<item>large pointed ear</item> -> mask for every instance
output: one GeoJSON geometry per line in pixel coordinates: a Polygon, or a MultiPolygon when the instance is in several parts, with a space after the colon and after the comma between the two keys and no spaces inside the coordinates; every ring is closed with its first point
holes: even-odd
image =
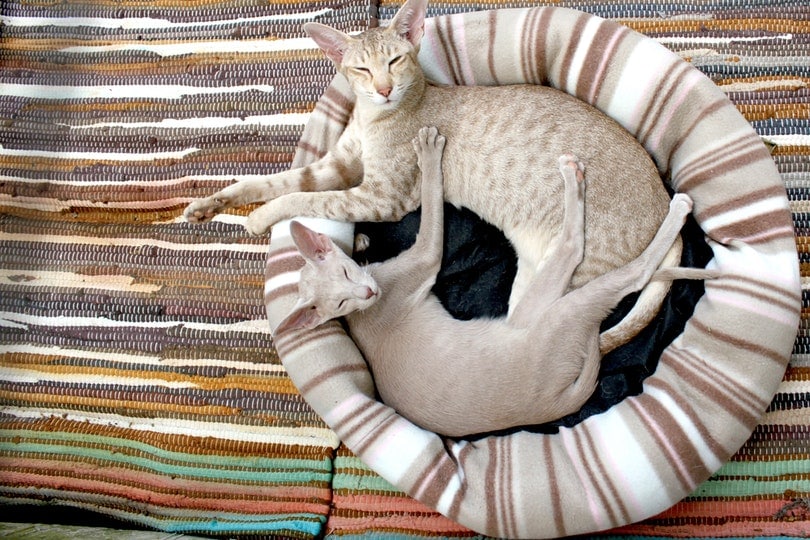
{"type": "Polygon", "coordinates": [[[318,313],[316,307],[307,303],[298,303],[290,314],[274,330],[273,335],[278,335],[282,333],[297,329],[310,329],[316,327],[324,322],[322,318],[318,313]]]}
{"type": "Polygon", "coordinates": [[[323,261],[326,255],[334,250],[335,246],[331,239],[326,235],[314,231],[297,221],[290,222],[290,230],[292,238],[295,244],[304,258],[314,262],[323,261]]]}
{"type": "Polygon", "coordinates": [[[328,58],[332,60],[335,64],[340,65],[342,61],[344,52],[348,46],[349,42],[352,38],[347,34],[323,24],[311,22],[303,25],[303,29],[316,43],[321,48],[328,58]]]}
{"type": "Polygon", "coordinates": [[[393,29],[401,36],[411,42],[414,47],[418,48],[424,33],[424,29],[427,5],[427,0],[408,0],[400,9],[393,19],[389,27],[393,29]]]}

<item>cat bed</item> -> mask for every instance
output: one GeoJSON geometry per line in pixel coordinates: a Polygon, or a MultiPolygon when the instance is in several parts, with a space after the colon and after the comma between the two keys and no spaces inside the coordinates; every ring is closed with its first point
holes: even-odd
{"type": "MultiPolygon", "coordinates": [[[[307,401],[357,456],[396,487],[467,527],[494,536],[537,538],[589,533],[641,520],[672,506],[718,469],[748,438],[772,398],[783,375],[796,335],[800,306],[799,274],[791,217],[783,185],[769,153],[752,128],[711,81],[656,42],[615,23],[565,8],[539,8],[469,13],[429,19],[419,58],[430,79],[443,84],[549,84],[592,104],[626,127],[648,150],[675,190],[688,193],[695,201],[694,215],[712,250],[712,264],[723,276],[708,283],[682,333],[664,350],[655,372],[644,381],[643,392],[579,423],[550,434],[522,431],[470,441],[450,440],[418,428],[376,399],[371,377],[358,349],[336,321],[305,334],[279,338],[275,344],[286,370],[307,401]]],[[[343,79],[336,78],[321,100],[304,133],[295,165],[301,166],[317,158],[337,139],[347,120],[353,98],[343,79]]],[[[271,326],[280,322],[294,302],[298,260],[284,224],[274,228],[268,260],[265,296],[271,326]]],[[[306,221],[350,246],[352,226],[317,220],[306,221]]]]}

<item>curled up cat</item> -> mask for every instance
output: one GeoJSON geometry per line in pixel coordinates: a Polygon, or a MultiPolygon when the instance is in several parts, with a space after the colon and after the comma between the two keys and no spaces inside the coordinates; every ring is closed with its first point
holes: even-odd
{"type": "MultiPolygon", "coordinates": [[[[572,152],[590,171],[584,258],[569,282],[572,290],[635,259],[652,239],[667,212],[670,198],[650,157],[633,136],[595,108],[563,92],[541,85],[447,87],[428,84],[417,57],[425,23],[426,0],[407,0],[388,27],[374,28],[354,37],[315,22],[304,27],[349,82],[357,98],[350,122],[334,147],[319,160],[305,167],[237,182],[208,197],[192,202],[184,212],[188,221],[203,221],[226,209],[258,202],[265,203],[249,215],[246,228],[254,234],[264,234],[277,222],[299,216],[312,216],[344,221],[396,221],[419,206],[419,170],[410,142],[423,125],[435,125],[448,140],[444,155],[444,197],[451,204],[467,208],[505,233],[518,255],[518,268],[509,303],[510,317],[539,269],[548,261],[563,221],[563,188],[558,179],[558,155],[572,152]]],[[[655,317],[670,285],[659,281],[647,285],[632,310],[620,323],[602,333],[600,348],[604,353],[630,340],[655,317]]],[[[678,237],[664,260],[664,266],[678,266],[682,244],[678,237]]]]}
{"type": "Polygon", "coordinates": [[[579,288],[569,291],[570,280],[585,254],[586,187],[584,166],[572,155],[558,157],[558,179],[563,195],[562,229],[552,243],[550,256],[534,277],[508,318],[461,321],[453,318],[430,291],[440,267],[443,247],[443,196],[442,155],[446,140],[433,128],[423,128],[413,142],[421,173],[421,222],[415,245],[395,258],[362,268],[327,236],[317,233],[294,221],[291,225],[292,237],[305,261],[299,284],[299,300],[290,315],[276,327],[275,334],[302,328],[313,328],[333,318],[344,316],[354,339],[369,364],[381,400],[421,427],[448,436],[461,436],[547,422],[579,410],[595,389],[600,364],[599,327],[602,320],[624,296],[646,285],[677,238],[692,205],[687,195],[675,194],[663,223],[646,249],[631,262],[594,279],[579,288]]]}

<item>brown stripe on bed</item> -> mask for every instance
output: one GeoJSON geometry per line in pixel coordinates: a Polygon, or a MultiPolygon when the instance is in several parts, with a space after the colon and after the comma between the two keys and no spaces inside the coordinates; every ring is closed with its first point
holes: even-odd
{"type": "Polygon", "coordinates": [[[309,164],[321,157],[336,143],[345,126],[348,122],[353,108],[354,96],[344,78],[333,79],[332,84],[324,91],[324,96],[316,105],[298,143],[298,149],[291,164],[291,168],[298,168],[309,164]]]}
{"type": "Polygon", "coordinates": [[[690,387],[697,389],[705,398],[717,404],[738,420],[742,425],[753,427],[762,412],[768,404],[758,396],[747,390],[726,381],[729,375],[712,366],[707,365],[704,361],[685,349],[670,348],[663,353],[660,364],[670,369],[690,387]]]}
{"type": "Polygon", "coordinates": [[[631,521],[632,518],[615,484],[610,479],[610,472],[606,466],[597,446],[595,445],[590,429],[584,429],[581,434],[584,439],[584,444],[589,449],[594,467],[588,468],[589,474],[592,478],[592,482],[596,485],[601,480],[607,484],[606,488],[609,493],[604,496],[605,500],[605,506],[609,511],[611,518],[614,523],[625,523],[631,521]],[[616,512],[618,511],[619,517],[615,519],[616,512]],[[615,512],[613,508],[614,504],[617,508],[615,512]]]}
{"type": "Polygon", "coordinates": [[[590,46],[580,73],[576,89],[576,95],[581,99],[594,105],[599,100],[607,72],[606,66],[615,60],[616,55],[621,46],[623,41],[632,35],[628,28],[606,20],[599,27],[590,46]]]}
{"type": "MultiPolygon", "coordinates": [[[[373,420],[386,414],[386,407],[376,401],[368,400],[363,402],[358,406],[353,409],[349,415],[335,420],[332,426],[336,431],[339,429],[344,441],[352,441],[353,444],[358,444],[356,437],[358,432],[373,420]]],[[[375,438],[378,437],[383,430],[375,429],[375,438]]],[[[361,455],[359,451],[352,449],[353,453],[361,455]]],[[[364,444],[364,451],[368,447],[364,444]]]]}
{"type": "Polygon", "coordinates": [[[348,123],[350,114],[354,107],[354,101],[350,99],[333,87],[328,87],[324,93],[322,99],[316,108],[317,112],[325,115],[328,120],[333,121],[341,125],[348,123]]]}
{"type": "Polygon", "coordinates": [[[630,518],[627,508],[621,499],[620,494],[611,480],[610,473],[605,467],[599,453],[599,448],[595,445],[590,432],[587,428],[573,432],[576,447],[581,463],[592,464],[582,469],[599,500],[599,505],[609,522],[609,526],[614,527],[630,518]]]}
{"type": "Polygon", "coordinates": [[[274,251],[272,257],[268,258],[267,269],[267,274],[275,276],[283,273],[299,271],[305,263],[303,258],[295,246],[290,246],[274,251]]]}
{"type": "Polygon", "coordinates": [[[578,13],[573,24],[565,47],[561,47],[562,51],[562,58],[559,65],[560,73],[558,80],[560,89],[564,89],[569,87],[570,83],[569,79],[572,74],[571,65],[579,43],[579,39],[583,35],[583,31],[590,17],[584,13],[578,13]]]}
{"type": "Polygon", "coordinates": [[[759,301],[767,303],[770,305],[779,307],[786,311],[790,311],[798,300],[795,296],[793,291],[789,291],[774,284],[765,282],[751,278],[747,276],[735,276],[734,282],[723,280],[707,280],[705,284],[706,289],[713,289],[734,292],[742,294],[759,301]],[[765,294],[764,291],[768,291],[773,294],[765,294]]]}
{"type": "MultiPolygon", "coordinates": [[[[387,435],[388,429],[392,427],[402,419],[393,410],[378,403],[374,402],[375,406],[374,414],[368,415],[368,423],[374,426],[374,431],[365,435],[361,442],[356,445],[357,453],[361,455],[364,453],[380,439],[387,435]],[[381,421],[377,421],[377,418],[385,416],[381,421]]],[[[350,432],[347,438],[354,440],[356,436],[356,431],[350,432]]]]}
{"type": "MultiPolygon", "coordinates": [[[[302,348],[313,343],[333,337],[339,337],[345,335],[345,333],[340,325],[337,321],[330,321],[313,329],[307,330],[293,331],[274,337],[274,343],[281,356],[294,353],[298,349],[302,348]]],[[[297,284],[289,286],[297,289],[297,284]]]]}
{"type": "Polygon", "coordinates": [[[514,461],[515,453],[512,447],[512,442],[507,438],[500,438],[498,442],[503,460],[502,472],[500,478],[503,496],[501,497],[502,505],[502,521],[505,526],[505,532],[507,536],[514,537],[518,535],[518,523],[519,519],[515,502],[515,494],[514,485],[517,479],[514,473],[514,461]]]}
{"type": "Polygon", "coordinates": [[[634,135],[644,146],[649,148],[648,140],[658,127],[658,123],[666,115],[662,114],[670,104],[674,93],[681,89],[685,78],[693,74],[691,68],[687,63],[674,63],[667,68],[658,79],[655,89],[650,92],[651,96],[635,130],[634,135]]]}
{"type": "Polygon", "coordinates": [[[314,145],[306,142],[302,139],[299,143],[297,147],[299,151],[299,155],[305,155],[314,160],[318,159],[327,153],[328,149],[324,148],[317,147],[314,145]]]}
{"type": "Polygon", "coordinates": [[[523,39],[523,50],[521,56],[522,68],[524,79],[533,84],[546,84],[548,76],[545,69],[547,63],[546,56],[546,41],[551,23],[552,12],[548,10],[533,10],[528,13],[523,39]]]}
{"type": "Polygon", "coordinates": [[[495,64],[495,49],[494,45],[497,38],[497,12],[493,10],[489,12],[488,16],[489,34],[487,42],[487,63],[491,80],[493,85],[500,85],[495,64]]]}
{"type": "Polygon", "coordinates": [[[775,197],[783,198],[785,194],[785,188],[780,185],[773,185],[746,193],[742,195],[731,195],[726,199],[714,204],[710,207],[704,207],[694,213],[696,219],[703,221],[724,213],[739,210],[744,207],[755,203],[760,200],[775,197]]]}
{"type": "Polygon", "coordinates": [[[691,320],[693,328],[707,335],[709,340],[723,342],[735,348],[744,350],[754,354],[758,357],[768,360],[774,363],[778,366],[784,366],[784,358],[777,352],[763,344],[747,340],[733,335],[727,332],[705,325],[698,317],[691,320]]]}
{"type": "Polygon", "coordinates": [[[702,419],[695,407],[679,393],[677,389],[669,383],[660,378],[650,378],[646,383],[649,387],[657,389],[665,394],[668,398],[673,400],[700,434],[700,439],[712,453],[716,457],[719,459],[726,454],[728,450],[718,443],[711,430],[702,419]]]}
{"type": "Polygon", "coordinates": [[[674,187],[680,191],[690,191],[698,188],[709,179],[713,180],[720,176],[732,174],[738,170],[761,161],[765,158],[770,159],[766,148],[755,134],[751,132],[744,132],[737,139],[729,141],[723,149],[714,153],[696,153],[695,157],[673,174],[672,182],[674,187]]]}
{"type": "Polygon", "coordinates": [[[751,245],[767,244],[777,240],[785,240],[792,241],[794,237],[793,225],[785,221],[783,210],[775,210],[767,213],[754,215],[745,219],[738,220],[729,225],[717,228],[707,228],[705,232],[712,238],[721,243],[726,243],[732,240],[742,241],[751,245]],[[768,227],[764,232],[763,227],[768,227]]]}
{"type": "Polygon", "coordinates": [[[454,84],[458,85],[467,84],[472,84],[472,81],[465,81],[464,75],[458,51],[455,45],[452,25],[450,19],[440,19],[436,25],[438,38],[442,43],[445,54],[444,60],[452,75],[454,84]]]}
{"type": "Polygon", "coordinates": [[[312,391],[320,385],[327,382],[334,377],[343,374],[353,372],[364,372],[368,370],[368,366],[364,363],[359,363],[357,364],[340,366],[324,371],[318,375],[310,379],[298,389],[303,394],[312,391]]]}
{"type": "Polygon", "coordinates": [[[632,406],[645,427],[647,433],[655,439],[657,449],[666,455],[671,465],[669,471],[679,483],[682,491],[691,491],[711,472],[700,457],[698,449],[670,412],[659,401],[648,395],[642,394],[631,401],[632,406]]]}
{"type": "MultiPolygon", "coordinates": [[[[416,475],[416,480],[413,485],[408,491],[416,498],[431,507],[435,508],[439,505],[440,500],[452,478],[456,476],[457,468],[457,464],[452,457],[451,452],[440,452],[435,454],[431,460],[424,468],[420,474],[416,475]]],[[[453,515],[451,511],[447,514],[453,515]]]]}
{"type": "MultiPolygon", "coordinates": [[[[351,441],[353,446],[357,448],[356,454],[363,455],[381,439],[389,443],[397,437],[388,430],[397,431],[398,425],[404,420],[394,410],[380,402],[369,399],[365,401],[357,408],[336,422],[336,426],[341,426],[344,441],[351,441]]],[[[411,464],[409,474],[418,474],[418,469],[411,464]]],[[[408,459],[414,459],[411,455],[408,459]]]]}
{"type": "Polygon", "coordinates": [[[669,134],[667,140],[672,140],[672,146],[669,148],[662,148],[662,153],[667,159],[658,164],[660,170],[669,170],[670,166],[670,162],[684,144],[690,137],[698,125],[705,121],[709,117],[715,113],[723,110],[727,107],[728,102],[725,96],[719,95],[713,100],[706,100],[701,109],[695,113],[694,117],[689,124],[684,126],[678,133],[669,134]]]}
{"type": "Polygon", "coordinates": [[[560,494],[559,484],[553,455],[551,438],[547,437],[542,439],[542,450],[544,466],[547,472],[553,519],[557,535],[561,537],[567,535],[565,524],[565,516],[563,510],[563,503],[560,494]]]}
{"type": "MultiPolygon", "coordinates": [[[[462,475],[459,487],[454,495],[453,500],[448,509],[447,515],[456,520],[461,509],[461,505],[467,496],[468,486],[468,480],[462,475]]],[[[451,472],[457,476],[460,471],[467,470],[470,454],[475,447],[470,444],[463,444],[458,453],[455,464],[455,470],[451,472]]],[[[445,448],[449,445],[448,441],[444,440],[445,448]]],[[[452,452],[448,450],[448,455],[453,458],[452,452]]]]}
{"type": "Polygon", "coordinates": [[[486,440],[487,456],[487,462],[486,471],[479,471],[484,473],[484,482],[487,487],[486,508],[487,526],[487,530],[492,531],[499,531],[499,536],[502,529],[500,525],[501,521],[496,502],[502,495],[497,488],[497,477],[500,471],[499,458],[499,453],[497,447],[498,442],[495,438],[491,437],[486,440]]]}

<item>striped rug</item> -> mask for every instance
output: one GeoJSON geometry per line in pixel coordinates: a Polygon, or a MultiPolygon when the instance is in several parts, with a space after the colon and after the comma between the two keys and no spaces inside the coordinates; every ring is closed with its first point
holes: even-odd
{"type": "MultiPolygon", "coordinates": [[[[392,16],[399,3],[208,0],[73,1],[69,3],[5,0],[0,6],[0,422],[0,501],[4,517],[26,508],[57,505],[96,512],[131,524],[169,531],[233,537],[244,534],[298,538],[323,536],[469,537],[478,535],[403,494],[348,450],[303,399],[282,366],[271,339],[262,296],[268,239],[246,236],[242,227],[247,210],[235,211],[205,226],[189,226],[179,217],[187,201],[212,192],[236,178],[288,169],[317,100],[332,80],[333,69],[300,31],[300,24],[313,19],[353,32],[392,16]]],[[[804,2],[555,2],[616,20],[652,37],[690,61],[722,89],[768,145],[787,190],[797,234],[803,283],[808,279],[806,201],[810,186],[810,15],[804,2]]],[[[610,534],[644,536],[810,536],[810,343],[803,317],[788,369],[768,410],[742,448],[708,480],[668,511],[610,534]]],[[[529,5],[523,2],[434,2],[429,15],[529,5]]]]}
{"type": "Polygon", "coordinates": [[[316,18],[353,32],[369,26],[368,6],[358,1],[316,5],[306,2],[213,1],[77,2],[58,4],[11,0],[3,3],[0,31],[0,304],[0,502],[11,505],[68,505],[167,531],[219,534],[271,533],[297,537],[318,536],[330,511],[333,449],[339,442],[301,398],[280,365],[271,340],[261,295],[268,239],[249,237],[242,228],[243,215],[233,215],[205,226],[191,227],[179,217],[190,200],[228,184],[232,178],[287,169],[309,113],[332,77],[329,67],[302,36],[300,25],[316,18]]]}

